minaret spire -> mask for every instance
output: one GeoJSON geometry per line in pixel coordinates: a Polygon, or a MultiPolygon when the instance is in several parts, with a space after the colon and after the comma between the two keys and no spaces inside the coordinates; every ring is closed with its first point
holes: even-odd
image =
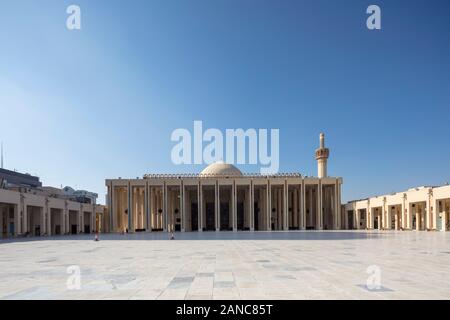
{"type": "Polygon", "coordinates": [[[319,149],[316,150],[315,154],[318,166],[318,177],[321,178],[327,177],[327,160],[329,156],[329,149],[325,147],[325,137],[324,133],[320,133],[320,144],[319,149]]]}

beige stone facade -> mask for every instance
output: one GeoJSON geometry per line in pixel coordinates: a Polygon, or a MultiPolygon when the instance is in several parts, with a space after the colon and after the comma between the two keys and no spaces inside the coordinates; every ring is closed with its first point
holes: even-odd
{"type": "Polygon", "coordinates": [[[344,218],[344,223],[343,227],[347,229],[368,229],[391,230],[431,230],[446,231],[450,230],[450,185],[435,187],[423,187],[413,188],[406,191],[350,202],[343,206],[344,218]]]}
{"type": "Polygon", "coordinates": [[[1,237],[5,238],[10,237],[23,236],[27,235],[32,236],[43,236],[85,233],[91,233],[95,231],[105,231],[105,224],[101,221],[106,220],[106,207],[101,205],[89,204],[81,203],[57,198],[48,194],[44,191],[40,192],[31,190],[16,190],[0,189],[0,215],[1,237]]]}
{"type": "Polygon", "coordinates": [[[339,229],[341,224],[340,217],[340,198],[342,179],[328,177],[320,179],[302,176],[298,174],[282,174],[274,176],[244,175],[229,176],[220,174],[200,175],[148,175],[141,179],[120,179],[106,180],[108,191],[108,202],[110,209],[110,223],[114,232],[132,232],[141,230],[156,231],[191,231],[248,230],[253,231],[323,229],[339,229]]]}

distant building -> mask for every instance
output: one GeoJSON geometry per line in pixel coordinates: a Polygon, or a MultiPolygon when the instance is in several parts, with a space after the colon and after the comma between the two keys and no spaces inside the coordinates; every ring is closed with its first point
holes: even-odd
{"type": "Polygon", "coordinates": [[[0,187],[6,188],[17,187],[22,187],[37,188],[42,186],[39,177],[30,175],[31,174],[17,172],[0,168],[0,187]]]}
{"type": "Polygon", "coordinates": [[[75,190],[72,188],[68,186],[67,186],[62,189],[64,193],[64,195],[68,197],[70,199],[79,202],[85,203],[96,204],[97,199],[99,194],[84,190],[75,190]]]}

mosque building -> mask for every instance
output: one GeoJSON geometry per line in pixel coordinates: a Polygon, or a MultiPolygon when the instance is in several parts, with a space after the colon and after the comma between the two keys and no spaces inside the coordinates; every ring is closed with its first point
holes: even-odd
{"type": "Polygon", "coordinates": [[[327,160],[329,156],[329,149],[325,147],[325,136],[320,134],[320,145],[315,154],[318,166],[318,177],[307,177],[297,173],[267,175],[243,173],[233,165],[221,162],[211,164],[198,174],[146,174],[140,179],[106,179],[107,201],[110,213],[109,224],[111,232],[162,231],[235,231],[314,230],[341,229],[341,188],[343,181],[341,177],[331,177],[327,175],[327,160]]]}

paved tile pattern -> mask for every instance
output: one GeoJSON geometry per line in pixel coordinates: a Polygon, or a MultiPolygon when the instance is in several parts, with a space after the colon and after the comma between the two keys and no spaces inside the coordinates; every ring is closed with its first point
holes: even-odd
{"type": "Polygon", "coordinates": [[[414,299],[450,299],[450,233],[435,232],[353,231],[307,231],[303,232],[262,232],[178,233],[175,240],[169,240],[166,233],[143,233],[131,235],[102,235],[100,242],[95,242],[92,235],[11,240],[0,241],[0,299],[414,299]],[[67,268],[74,265],[79,266],[81,273],[81,290],[69,290],[66,285],[70,275],[67,268]],[[381,286],[370,289],[367,284],[369,266],[378,266],[381,273],[381,286]]]}

